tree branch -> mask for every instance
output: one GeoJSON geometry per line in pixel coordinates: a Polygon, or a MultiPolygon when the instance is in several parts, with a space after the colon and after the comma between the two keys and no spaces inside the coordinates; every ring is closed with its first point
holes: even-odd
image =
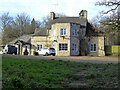
{"type": "Polygon", "coordinates": [[[111,2],[107,1],[109,2],[96,2],[95,5],[97,5],[102,6],[100,5],[104,6],[102,5],[107,6],[117,6],[115,8],[111,9],[106,12],[102,13],[105,14],[106,14],[117,9],[120,5],[120,1],[113,2],[109,1],[111,2]]]}
{"type": "Polygon", "coordinates": [[[106,14],[117,9],[119,5],[118,5],[113,9],[109,10],[106,12],[103,13],[106,14]]]}

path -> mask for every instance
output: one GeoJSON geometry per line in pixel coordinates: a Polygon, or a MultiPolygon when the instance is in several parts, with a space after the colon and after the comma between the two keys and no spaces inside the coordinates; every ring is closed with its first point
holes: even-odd
{"type": "Polygon", "coordinates": [[[49,59],[59,60],[68,61],[79,62],[83,62],[98,63],[116,63],[117,64],[119,60],[118,57],[108,56],[102,57],[98,57],[84,56],[63,56],[65,57],[61,56],[63,57],[57,56],[27,56],[13,55],[2,55],[2,57],[15,58],[23,58],[27,59],[25,58],[30,59],[47,59],[51,60],[49,59]]]}

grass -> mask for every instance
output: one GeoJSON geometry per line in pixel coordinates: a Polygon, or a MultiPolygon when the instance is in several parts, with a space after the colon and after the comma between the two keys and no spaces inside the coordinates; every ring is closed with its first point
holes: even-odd
{"type": "Polygon", "coordinates": [[[3,84],[3,89],[6,88],[117,88],[118,86],[118,64],[98,64],[86,63],[74,62],[66,61],[58,60],[60,61],[54,60],[42,60],[24,59],[17,59],[3,58],[2,61],[2,66],[3,84]],[[85,84],[82,85],[76,86],[70,86],[69,84],[76,81],[80,81],[85,84]]]}

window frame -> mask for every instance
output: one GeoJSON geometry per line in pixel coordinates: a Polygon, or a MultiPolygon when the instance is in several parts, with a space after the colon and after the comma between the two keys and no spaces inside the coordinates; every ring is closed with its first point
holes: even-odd
{"type": "Polygon", "coordinates": [[[72,30],[72,35],[75,36],[75,29],[72,30]]]}
{"type": "Polygon", "coordinates": [[[77,44],[72,44],[72,52],[77,52],[78,49],[77,44]]]}
{"type": "Polygon", "coordinates": [[[35,45],[32,45],[32,48],[35,49],[35,45]]]}
{"type": "Polygon", "coordinates": [[[90,44],[90,52],[97,52],[97,44],[90,44]]]}
{"type": "Polygon", "coordinates": [[[66,43],[59,43],[59,51],[62,52],[67,52],[68,50],[68,44],[66,43]]]}
{"type": "Polygon", "coordinates": [[[42,44],[37,44],[37,52],[39,49],[39,52],[42,48],[42,44]],[[40,50],[40,48],[41,48],[41,49],[40,50]]]}
{"type": "Polygon", "coordinates": [[[72,32],[72,36],[78,36],[78,30],[77,29],[73,29],[72,32]]]}
{"type": "Polygon", "coordinates": [[[66,36],[67,34],[67,29],[65,28],[61,28],[60,31],[60,36],[66,36]]]}

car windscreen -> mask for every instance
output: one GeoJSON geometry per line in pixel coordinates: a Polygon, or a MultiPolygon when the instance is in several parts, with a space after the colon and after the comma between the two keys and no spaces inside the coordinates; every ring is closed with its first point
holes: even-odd
{"type": "Polygon", "coordinates": [[[50,48],[50,50],[56,50],[54,48],[50,48]]]}

